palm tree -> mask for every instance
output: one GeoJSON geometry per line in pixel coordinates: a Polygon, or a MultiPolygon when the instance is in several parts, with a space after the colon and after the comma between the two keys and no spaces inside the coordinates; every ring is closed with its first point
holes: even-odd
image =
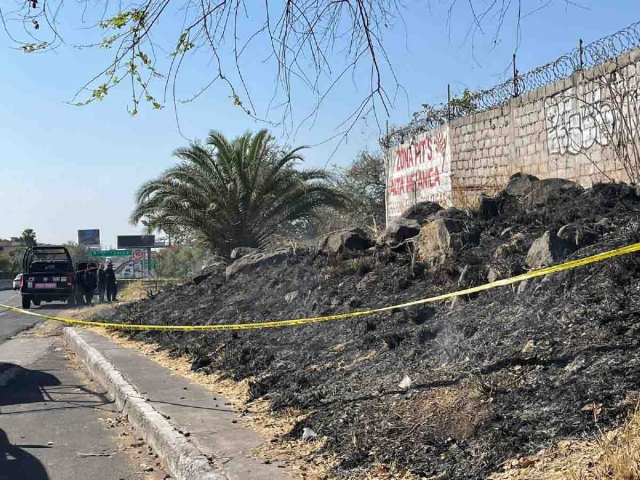
{"type": "Polygon", "coordinates": [[[235,246],[264,247],[272,236],[286,223],[315,217],[318,207],[325,206],[343,208],[347,198],[331,185],[329,174],[322,170],[297,171],[293,164],[303,159],[299,153],[303,146],[284,153],[276,148],[272,138],[265,129],[255,134],[246,133],[230,141],[219,132],[211,131],[204,145],[194,143],[173,152],[182,162],[165,171],[161,176],[142,185],[136,193],[136,207],[130,218],[132,225],[143,221],[147,228],[173,231],[186,229],[193,232],[219,254],[228,254],[235,246]]]}
{"type": "Polygon", "coordinates": [[[27,247],[31,247],[36,246],[36,233],[33,229],[29,228],[23,231],[21,235],[21,239],[27,247]]]}

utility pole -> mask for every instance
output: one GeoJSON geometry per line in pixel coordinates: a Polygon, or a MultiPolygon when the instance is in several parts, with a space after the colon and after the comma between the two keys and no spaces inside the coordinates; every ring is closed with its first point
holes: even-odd
{"type": "Polygon", "coordinates": [[[384,146],[385,172],[385,230],[387,227],[389,222],[388,215],[388,199],[389,177],[389,170],[390,168],[389,161],[390,163],[389,156],[390,147],[389,142],[390,142],[389,135],[389,122],[390,121],[386,120],[386,131],[385,142],[384,146]]]}
{"type": "Polygon", "coordinates": [[[450,84],[448,84],[447,87],[447,119],[450,124],[451,121],[451,93],[450,84]]]}
{"type": "Polygon", "coordinates": [[[152,250],[149,246],[147,249],[147,278],[150,279],[152,278],[152,250]]]}
{"type": "Polygon", "coordinates": [[[513,57],[513,72],[514,92],[514,97],[518,97],[519,95],[519,89],[518,72],[516,64],[516,55],[514,52],[513,57]]]}

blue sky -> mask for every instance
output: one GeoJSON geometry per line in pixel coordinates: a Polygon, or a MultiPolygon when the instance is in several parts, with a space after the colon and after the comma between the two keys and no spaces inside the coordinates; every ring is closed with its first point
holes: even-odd
{"type": "MultiPolygon", "coordinates": [[[[29,55],[17,51],[3,32],[0,36],[0,96],[0,238],[18,235],[25,228],[35,229],[41,242],[75,241],[77,229],[100,228],[104,244],[115,243],[116,236],[139,231],[127,223],[136,188],[175,162],[170,151],[188,142],[179,134],[172,107],[157,112],[143,106],[135,119],[127,113],[128,89],[117,90],[103,101],[79,108],[67,104],[75,92],[108,59],[102,51],[62,48],[52,53],[29,55]]],[[[513,17],[508,19],[496,45],[492,45],[493,25],[489,23],[473,44],[465,38],[471,19],[465,7],[454,9],[450,31],[447,26],[447,8],[445,2],[405,2],[404,25],[399,21],[387,32],[385,45],[402,88],[396,97],[389,119],[392,124],[405,124],[421,104],[445,101],[448,82],[454,92],[492,85],[505,78],[517,40],[513,17]]],[[[614,32],[640,19],[637,0],[578,0],[578,5],[555,0],[546,8],[522,20],[517,63],[521,73],[551,60],[577,46],[580,37],[589,42],[614,32]]],[[[183,135],[188,138],[203,138],[211,128],[232,136],[263,127],[234,106],[227,91],[221,87],[208,92],[194,102],[180,107],[179,116],[183,135]]],[[[338,84],[324,103],[315,123],[301,128],[291,143],[315,145],[336,134],[336,127],[356,107],[356,101],[366,88],[366,77],[362,71],[338,84]]],[[[306,150],[305,168],[348,164],[360,149],[376,149],[380,130],[373,118],[358,122],[331,159],[335,140],[306,150]]],[[[264,55],[248,57],[246,65],[257,105],[266,106],[273,88],[271,70],[259,61],[264,55]]],[[[183,67],[179,91],[184,97],[206,83],[211,73],[201,63],[183,67]]],[[[301,119],[315,98],[300,88],[294,90],[294,120],[301,119]]],[[[525,13],[545,2],[523,1],[525,13]]],[[[71,30],[70,37],[83,38],[85,31],[71,30]]],[[[394,94],[393,84],[388,82],[389,94],[394,94]]]]}

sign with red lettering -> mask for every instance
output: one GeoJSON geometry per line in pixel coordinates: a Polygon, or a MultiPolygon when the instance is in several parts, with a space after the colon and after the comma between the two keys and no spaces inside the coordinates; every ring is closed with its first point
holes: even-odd
{"type": "Polygon", "coordinates": [[[451,177],[451,161],[448,126],[444,126],[437,129],[425,132],[396,146],[391,146],[390,159],[387,180],[387,215],[388,221],[398,217],[411,206],[419,202],[426,201],[436,202],[446,207],[451,205],[452,196],[451,177]]]}

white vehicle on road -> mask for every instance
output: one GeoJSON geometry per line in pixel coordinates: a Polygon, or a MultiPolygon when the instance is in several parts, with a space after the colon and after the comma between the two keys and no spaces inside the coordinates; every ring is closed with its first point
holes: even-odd
{"type": "Polygon", "coordinates": [[[19,290],[20,286],[20,282],[22,277],[22,274],[18,274],[13,281],[13,290],[19,290]]]}

